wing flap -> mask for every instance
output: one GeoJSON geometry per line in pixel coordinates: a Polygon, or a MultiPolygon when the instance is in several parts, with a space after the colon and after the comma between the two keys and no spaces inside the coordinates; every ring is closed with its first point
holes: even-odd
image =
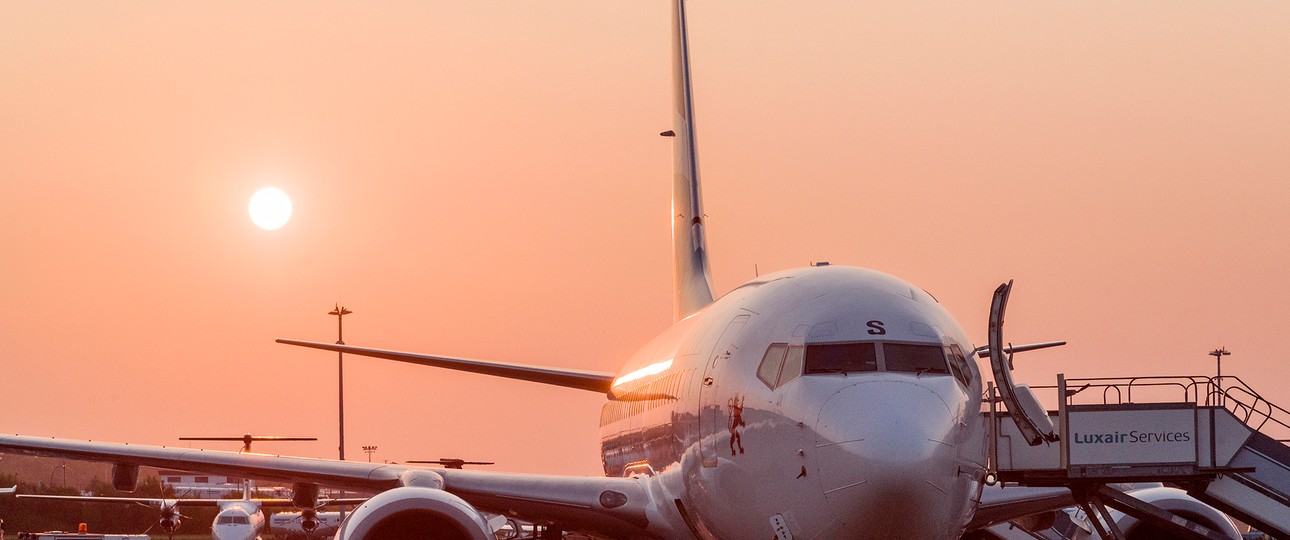
{"type": "Polygon", "coordinates": [[[452,469],[436,470],[444,479],[444,489],[462,498],[479,510],[520,517],[528,521],[558,523],[570,529],[595,532],[614,538],[629,538],[638,536],[648,525],[649,496],[641,480],[633,478],[583,477],[501,473],[452,469]]]}
{"type": "Polygon", "coordinates": [[[476,373],[602,393],[609,393],[615,374],[609,373],[500,362],[376,349],[287,339],[276,339],[278,343],[385,359],[421,365],[476,373]]]}

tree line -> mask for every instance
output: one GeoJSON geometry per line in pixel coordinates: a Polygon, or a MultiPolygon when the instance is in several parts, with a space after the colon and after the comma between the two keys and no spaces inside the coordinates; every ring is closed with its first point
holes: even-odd
{"type": "MultiPolygon", "coordinates": [[[[139,534],[147,531],[154,536],[161,531],[155,527],[160,517],[158,507],[133,504],[116,504],[19,498],[9,495],[0,497],[0,514],[7,537],[13,538],[17,532],[38,532],[54,530],[76,531],[80,523],[86,523],[90,532],[139,534]]],[[[173,489],[162,484],[156,476],[140,478],[137,489],[131,493],[119,492],[110,483],[96,477],[89,483],[88,493],[95,496],[160,498],[176,498],[173,489]]],[[[177,534],[201,534],[210,530],[210,526],[218,512],[217,508],[184,507],[180,511],[185,517],[177,534]]],[[[20,481],[16,474],[0,473],[0,487],[17,486],[18,494],[83,495],[82,491],[71,487],[58,487],[20,481]]],[[[242,494],[238,493],[229,497],[240,498],[242,494]]]]}

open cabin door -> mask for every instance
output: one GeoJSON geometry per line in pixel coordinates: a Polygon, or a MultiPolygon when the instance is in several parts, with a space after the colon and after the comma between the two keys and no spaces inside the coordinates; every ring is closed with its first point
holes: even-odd
{"type": "MultiPolygon", "coordinates": [[[[995,382],[1000,394],[1000,398],[1007,408],[1011,417],[1030,446],[1036,446],[1046,441],[1051,442],[1058,440],[1058,435],[1047,413],[1027,385],[1015,385],[1011,376],[1013,352],[1025,349],[1025,347],[1005,347],[1003,337],[1004,314],[1012,285],[1012,280],[997,287],[993,295],[989,323],[989,354],[995,382]]],[[[1054,344],[1040,344],[1044,346],[1051,346],[1054,344]]]]}

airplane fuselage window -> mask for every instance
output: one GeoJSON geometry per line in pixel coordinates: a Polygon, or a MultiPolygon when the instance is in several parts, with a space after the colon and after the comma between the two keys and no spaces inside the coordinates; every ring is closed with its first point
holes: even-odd
{"type": "Polygon", "coordinates": [[[859,342],[855,343],[833,343],[807,344],[805,354],[805,374],[818,374],[878,371],[878,361],[876,344],[872,342],[859,342]]]}
{"type": "Polygon", "coordinates": [[[911,372],[923,374],[949,374],[943,346],[939,345],[892,343],[884,343],[882,348],[886,371],[899,372],[911,372]]]}
{"type": "Polygon", "coordinates": [[[636,386],[617,399],[608,401],[602,408],[600,425],[603,426],[641,414],[681,399],[684,388],[683,376],[689,372],[673,372],[661,375],[651,380],[638,382],[636,386]]]}

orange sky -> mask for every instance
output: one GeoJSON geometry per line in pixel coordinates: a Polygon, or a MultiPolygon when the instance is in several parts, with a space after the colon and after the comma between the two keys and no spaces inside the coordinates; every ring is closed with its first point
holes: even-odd
{"type": "MultiPolygon", "coordinates": [[[[345,326],[348,344],[609,371],[670,322],[669,183],[671,143],[656,134],[671,127],[667,3],[660,0],[494,1],[353,3],[335,2],[4,2],[0,8],[0,390],[8,395],[0,431],[169,445],[181,436],[253,433],[318,436],[321,442],[261,450],[334,457],[336,442],[335,355],[274,345],[273,337],[335,340],[334,301],[355,310],[345,326]],[[255,229],[244,210],[253,191],[270,183],[292,195],[297,213],[283,230],[255,229]]],[[[1214,346],[1234,351],[1223,366],[1283,406],[1290,404],[1284,340],[1290,321],[1290,61],[1290,3],[1084,2],[1073,4],[698,0],[690,7],[699,141],[716,285],[722,293],[754,275],[822,260],[875,268],[909,279],[937,296],[978,342],[984,342],[990,292],[1002,280],[1017,279],[1007,333],[1016,343],[1067,338],[1069,347],[1018,358],[1019,379],[1049,385],[1055,377],[1212,373],[1214,346]]],[[[598,395],[354,357],[346,362],[348,454],[362,460],[361,445],[379,445],[378,461],[456,457],[498,461],[497,470],[597,474],[598,395]]]]}

